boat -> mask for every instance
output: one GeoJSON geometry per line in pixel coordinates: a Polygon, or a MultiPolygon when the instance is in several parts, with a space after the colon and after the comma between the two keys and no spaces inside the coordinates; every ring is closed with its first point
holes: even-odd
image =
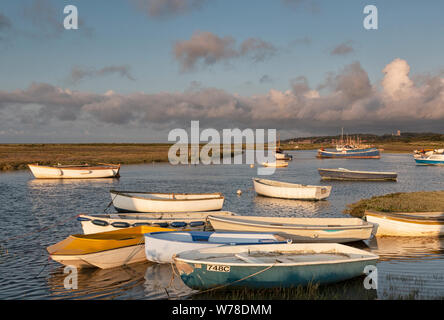
{"type": "Polygon", "coordinates": [[[77,268],[97,268],[106,269],[134,263],[146,261],[144,250],[144,234],[149,232],[172,231],[176,231],[173,229],[148,226],[141,226],[106,232],[87,235],[78,234],[70,235],[65,239],[53,245],[47,247],[47,250],[53,260],[68,266],[73,266],[77,268]]]}
{"type": "Polygon", "coordinates": [[[415,157],[414,159],[417,164],[422,165],[444,165],[444,154],[434,153],[432,154],[427,156],[415,157]]]}
{"type": "Polygon", "coordinates": [[[254,189],[257,194],[264,196],[276,198],[290,199],[301,200],[321,200],[327,198],[330,194],[332,186],[318,186],[298,184],[277,181],[264,179],[253,178],[254,189]]]}
{"type": "Polygon", "coordinates": [[[359,218],[305,218],[283,217],[247,216],[224,217],[212,216],[211,214],[208,218],[214,230],[220,232],[225,231],[236,232],[240,231],[249,232],[262,232],[275,233],[287,238],[291,239],[295,242],[334,242],[341,243],[365,240],[371,238],[373,230],[375,226],[371,223],[359,218]]]}
{"type": "Polygon", "coordinates": [[[375,264],[380,257],[370,252],[339,244],[277,244],[255,245],[223,246],[183,252],[176,255],[173,259],[177,270],[182,280],[188,287],[198,290],[206,290],[220,287],[260,289],[267,288],[294,288],[311,284],[331,284],[363,275],[366,266],[375,264]]]}
{"type": "Polygon", "coordinates": [[[145,234],[145,251],[147,260],[159,263],[173,263],[172,257],[178,253],[190,250],[194,250],[218,246],[229,245],[277,243],[286,243],[286,239],[271,233],[257,233],[235,232],[215,232],[193,231],[187,232],[157,232],[145,234]]]}
{"type": "Polygon", "coordinates": [[[274,162],[263,162],[262,165],[266,167],[275,167],[277,168],[282,167],[286,167],[288,166],[288,162],[281,160],[277,160],[274,162]]]}
{"type": "Polygon", "coordinates": [[[113,205],[118,212],[126,212],[130,213],[139,212],[188,212],[211,211],[221,210],[224,202],[224,196],[220,193],[157,193],[110,190],[113,205]]]}
{"type": "Polygon", "coordinates": [[[318,149],[317,158],[332,158],[355,159],[380,159],[380,153],[379,149],[371,147],[373,148],[364,148],[348,149],[344,149],[341,151],[328,151],[323,148],[318,149]]]}
{"type": "Polygon", "coordinates": [[[383,172],[363,171],[351,170],[343,168],[333,169],[329,169],[319,168],[318,171],[322,179],[327,180],[360,180],[381,181],[397,180],[397,172],[383,172]]]}
{"type": "Polygon", "coordinates": [[[444,235],[444,212],[415,212],[411,213],[403,212],[405,213],[397,212],[381,212],[368,210],[364,212],[366,220],[377,225],[377,229],[376,236],[409,236],[414,237],[423,236],[427,237],[442,236],[444,235]]]}
{"type": "Polygon", "coordinates": [[[199,212],[177,213],[123,213],[101,214],[95,214],[91,215],[85,214],[81,214],[76,218],[81,224],[84,234],[89,234],[116,230],[126,228],[144,225],[168,228],[196,230],[208,230],[212,228],[207,220],[207,216],[211,214],[219,216],[232,216],[237,214],[227,211],[220,211],[218,212],[199,212]]]}
{"type": "Polygon", "coordinates": [[[71,235],[65,239],[53,245],[47,247],[47,250],[53,260],[65,265],[73,266],[77,268],[96,268],[106,269],[138,262],[146,261],[144,250],[144,234],[148,232],[175,231],[175,229],[146,226],[140,226],[108,232],[97,233],[88,235],[77,234],[71,235]]]}
{"type": "Polygon", "coordinates": [[[110,165],[106,164],[92,165],[84,164],[86,165],[66,165],[48,166],[44,166],[36,164],[28,164],[28,166],[35,178],[42,179],[86,179],[109,178],[118,178],[120,170],[120,165],[110,165]]]}

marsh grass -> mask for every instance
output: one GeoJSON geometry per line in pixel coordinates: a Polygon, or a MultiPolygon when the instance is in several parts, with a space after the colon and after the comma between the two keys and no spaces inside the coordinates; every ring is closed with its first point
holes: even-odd
{"type": "Polygon", "coordinates": [[[363,285],[364,277],[359,277],[354,279],[330,285],[321,286],[317,283],[311,283],[306,286],[300,286],[293,288],[259,289],[248,289],[244,288],[235,290],[222,289],[200,294],[195,294],[190,298],[194,300],[206,299],[223,300],[340,300],[344,299],[351,300],[371,300],[376,298],[376,290],[366,290],[363,285]]]}
{"type": "Polygon", "coordinates": [[[368,199],[362,199],[359,201],[352,204],[348,204],[346,210],[345,208],[344,213],[357,217],[363,217],[365,210],[371,210],[383,212],[444,212],[444,191],[419,191],[421,192],[401,193],[394,193],[380,196],[376,196],[368,199]]]}

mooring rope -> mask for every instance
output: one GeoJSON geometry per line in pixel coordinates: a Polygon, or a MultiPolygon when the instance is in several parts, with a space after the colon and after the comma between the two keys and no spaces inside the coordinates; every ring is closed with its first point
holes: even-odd
{"type": "MultiPolygon", "coordinates": [[[[242,278],[226,284],[211,288],[201,291],[199,291],[193,294],[200,294],[213,291],[218,290],[223,288],[245,280],[252,277],[262,273],[270,269],[275,266],[278,262],[279,261],[275,261],[275,263],[261,270],[242,278]]],[[[173,271],[173,277],[174,279],[174,274],[178,276],[180,275],[175,271],[174,264],[175,263],[171,263],[171,264],[173,271]]],[[[175,298],[182,298],[190,295],[183,295],[182,296],[178,296],[175,298]]],[[[172,280],[170,280],[171,284],[172,280]]]]}
{"type": "Polygon", "coordinates": [[[107,206],[103,211],[105,214],[108,209],[113,203],[113,202],[117,196],[119,194],[117,193],[116,193],[110,202],[107,206]]]}
{"type": "Polygon", "coordinates": [[[144,247],[140,247],[140,245],[144,244],[145,238],[144,240],[144,236],[142,236],[138,243],[135,245],[133,249],[125,260],[124,259],[123,265],[125,265],[141,250],[139,249],[144,249],[144,247]]]}

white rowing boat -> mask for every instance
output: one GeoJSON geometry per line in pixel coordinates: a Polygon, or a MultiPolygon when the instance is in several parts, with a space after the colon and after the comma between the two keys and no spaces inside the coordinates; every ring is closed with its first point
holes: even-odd
{"type": "Polygon", "coordinates": [[[110,192],[113,204],[117,211],[122,212],[188,212],[211,211],[221,210],[224,202],[224,196],[220,193],[155,193],[143,192],[119,191],[111,190],[110,192]]]}
{"type": "Polygon", "coordinates": [[[318,186],[298,184],[263,179],[253,178],[253,181],[255,192],[263,196],[271,197],[276,198],[291,199],[300,200],[321,200],[327,198],[330,194],[332,186],[318,186]]]}
{"type": "Polygon", "coordinates": [[[266,167],[275,167],[277,168],[282,167],[286,167],[288,166],[288,162],[282,160],[278,160],[274,162],[263,162],[262,165],[266,167]]]}
{"type": "Polygon", "coordinates": [[[375,226],[371,223],[359,218],[304,218],[282,217],[246,216],[223,217],[210,216],[208,218],[214,230],[236,232],[240,231],[249,232],[262,232],[275,233],[291,239],[296,242],[336,242],[341,243],[365,240],[371,238],[373,230],[375,226]]]}
{"type": "Polygon", "coordinates": [[[110,231],[144,225],[166,228],[197,230],[205,229],[209,230],[213,229],[207,220],[208,215],[223,216],[233,216],[237,214],[227,211],[213,211],[211,212],[198,212],[176,213],[123,213],[101,214],[96,214],[92,215],[82,214],[77,217],[77,220],[80,221],[84,234],[90,234],[110,231]]]}
{"type": "Polygon", "coordinates": [[[155,232],[145,234],[145,251],[147,260],[159,263],[169,263],[173,262],[172,257],[177,254],[186,251],[219,246],[228,245],[279,243],[286,242],[286,240],[276,235],[269,233],[224,232],[188,231],[190,232],[155,232]]]}
{"type": "Polygon", "coordinates": [[[43,166],[36,164],[29,164],[28,166],[35,178],[42,179],[86,179],[109,178],[115,178],[119,177],[120,165],[99,165],[95,166],[85,165],[75,165],[43,166]]]}
{"type": "Polygon", "coordinates": [[[444,236],[444,212],[426,212],[400,213],[394,213],[371,211],[365,211],[366,220],[377,225],[378,225],[376,236],[412,236],[410,237],[425,236],[429,237],[436,236],[444,236]]]}

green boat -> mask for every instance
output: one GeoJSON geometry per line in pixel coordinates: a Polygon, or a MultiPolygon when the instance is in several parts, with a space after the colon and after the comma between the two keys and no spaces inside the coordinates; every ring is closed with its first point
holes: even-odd
{"type": "Polygon", "coordinates": [[[245,245],[235,246],[224,246],[183,252],[173,258],[176,267],[184,283],[192,289],[203,290],[220,287],[231,288],[292,288],[300,285],[305,286],[311,283],[327,284],[347,280],[362,275],[366,266],[375,264],[380,257],[370,252],[339,244],[329,243],[303,243],[293,244],[286,244],[245,245]]]}

